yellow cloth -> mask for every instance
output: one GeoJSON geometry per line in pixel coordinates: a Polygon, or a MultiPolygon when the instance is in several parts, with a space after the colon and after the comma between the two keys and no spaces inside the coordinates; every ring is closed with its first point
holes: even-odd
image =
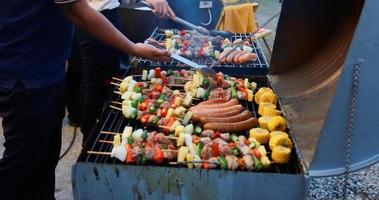
{"type": "Polygon", "coordinates": [[[251,3],[246,3],[248,4],[244,4],[224,7],[217,25],[217,29],[223,31],[229,31],[235,33],[250,33],[254,31],[256,27],[255,26],[254,8],[255,4],[251,3]]]}

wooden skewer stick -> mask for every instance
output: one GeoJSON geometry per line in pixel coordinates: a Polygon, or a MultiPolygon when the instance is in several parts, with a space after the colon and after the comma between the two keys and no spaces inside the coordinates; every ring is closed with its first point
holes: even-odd
{"type": "Polygon", "coordinates": [[[120,86],[120,84],[119,83],[111,82],[109,83],[116,86],[120,86]]]}
{"type": "Polygon", "coordinates": [[[112,77],[113,80],[121,81],[122,82],[124,80],[116,77],[112,77]]]}
{"type": "Polygon", "coordinates": [[[118,91],[114,91],[115,94],[123,95],[124,94],[118,91]]]}
{"type": "Polygon", "coordinates": [[[111,152],[106,152],[92,151],[87,151],[87,154],[91,154],[102,155],[111,155],[111,152]]]}
{"type": "Polygon", "coordinates": [[[122,103],[120,102],[115,101],[111,101],[111,103],[122,105],[122,103]]]}
{"type": "Polygon", "coordinates": [[[174,165],[182,164],[193,163],[204,163],[213,164],[220,165],[217,163],[215,163],[207,161],[184,161],[180,162],[169,162],[169,164],[174,165]]]}
{"type": "Polygon", "coordinates": [[[109,107],[117,110],[122,111],[122,109],[121,108],[110,105],[109,107]]]}
{"type": "Polygon", "coordinates": [[[99,142],[104,143],[110,144],[114,144],[114,142],[113,141],[103,140],[99,140],[99,142]]]}
{"type": "Polygon", "coordinates": [[[177,152],[179,150],[167,149],[161,149],[162,152],[177,152]]]}
{"type": "Polygon", "coordinates": [[[177,137],[169,136],[165,136],[166,138],[176,140],[179,138],[177,137]]]}
{"type": "Polygon", "coordinates": [[[108,134],[112,135],[123,134],[121,133],[112,132],[106,131],[100,131],[101,134],[108,134]]]}

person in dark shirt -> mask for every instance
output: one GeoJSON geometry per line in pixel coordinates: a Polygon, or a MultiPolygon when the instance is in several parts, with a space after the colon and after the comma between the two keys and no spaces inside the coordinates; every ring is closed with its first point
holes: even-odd
{"type": "Polygon", "coordinates": [[[3,119],[2,123],[5,140],[5,150],[0,161],[0,200],[26,199],[35,200],[54,199],[55,179],[55,168],[57,164],[60,151],[62,121],[64,114],[64,94],[65,62],[68,57],[72,33],[72,25],[67,19],[73,22],[100,40],[118,49],[122,52],[154,60],[168,60],[170,55],[168,51],[157,49],[149,45],[132,43],[98,12],[89,7],[86,0],[35,0],[2,0],[0,8],[0,115],[3,119]]]}

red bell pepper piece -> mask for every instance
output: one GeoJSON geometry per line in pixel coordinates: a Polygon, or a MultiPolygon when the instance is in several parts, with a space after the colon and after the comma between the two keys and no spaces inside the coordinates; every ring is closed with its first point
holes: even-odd
{"type": "Polygon", "coordinates": [[[167,78],[165,74],[161,74],[161,76],[162,84],[165,85],[168,83],[167,78]]]}
{"type": "Polygon", "coordinates": [[[218,131],[217,130],[214,134],[214,138],[220,138],[221,137],[221,133],[218,131]]]}
{"type": "Polygon", "coordinates": [[[260,158],[262,157],[262,155],[259,150],[255,149],[252,149],[252,153],[255,157],[260,158]]]}
{"type": "Polygon", "coordinates": [[[154,89],[158,92],[161,93],[163,89],[162,85],[155,85],[154,89]]]}
{"type": "Polygon", "coordinates": [[[164,160],[164,155],[161,149],[157,147],[156,146],[154,157],[155,162],[158,163],[162,163],[164,160]]]}
{"type": "Polygon", "coordinates": [[[161,68],[159,67],[157,67],[153,70],[155,70],[155,76],[156,78],[160,78],[161,76],[161,68]]]}
{"type": "Polygon", "coordinates": [[[209,163],[203,163],[202,165],[204,169],[209,169],[209,163]]]}
{"type": "Polygon", "coordinates": [[[126,163],[129,164],[133,163],[135,162],[133,156],[132,145],[128,144],[126,146],[127,155],[126,158],[126,163]]]}
{"type": "Polygon", "coordinates": [[[212,148],[213,152],[213,156],[215,157],[219,156],[219,144],[217,143],[213,143],[212,148]]]}

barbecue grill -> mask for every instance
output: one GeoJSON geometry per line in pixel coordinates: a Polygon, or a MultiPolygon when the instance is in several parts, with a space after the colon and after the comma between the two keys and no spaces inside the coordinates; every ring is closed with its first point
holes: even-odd
{"type": "MultiPolygon", "coordinates": [[[[253,41],[261,61],[247,66],[216,66],[217,70],[252,79],[262,86],[271,85],[279,95],[281,108],[290,126],[290,134],[296,147],[291,156],[291,162],[286,165],[273,165],[266,171],[256,172],[192,169],[171,166],[131,165],[126,166],[116,160],[106,156],[86,155],[86,150],[110,151],[111,145],[97,142],[101,139],[110,140],[111,136],[98,134],[100,130],[121,132],[125,125],[140,127],[138,123],[125,119],[119,111],[105,109],[99,122],[94,129],[72,172],[75,199],[245,199],[249,198],[266,199],[306,199],[308,181],[310,177],[332,176],[357,171],[379,161],[379,139],[376,135],[379,125],[376,121],[379,116],[379,108],[377,104],[379,85],[374,83],[377,78],[379,59],[377,55],[379,51],[379,30],[375,27],[379,2],[374,0],[358,1],[296,1],[284,1],[274,46],[269,75],[263,73],[267,68],[267,63],[260,49],[259,42],[253,41]]],[[[175,63],[157,63],[135,58],[137,65],[147,68],[157,66],[181,68],[175,63]]],[[[246,102],[244,106],[255,113],[256,108],[246,102]]],[[[118,100],[119,96],[112,96],[110,100],[118,100]]],[[[159,37],[155,30],[152,36],[159,37]]]]}
{"type": "MultiPolygon", "coordinates": [[[[253,53],[257,54],[258,57],[256,61],[252,61],[246,64],[222,64],[218,63],[212,67],[216,70],[220,71],[226,74],[233,75],[249,74],[250,75],[266,75],[268,72],[268,67],[267,60],[263,52],[260,44],[257,39],[252,39],[252,45],[253,53]]],[[[150,60],[134,57],[131,61],[135,63],[140,67],[148,68],[151,67],[161,66],[164,68],[176,68],[182,64],[175,60],[171,60],[171,62],[167,62],[161,63],[153,62],[150,60]]],[[[158,41],[165,41],[165,36],[164,32],[160,32],[158,26],[153,32],[150,37],[158,41]]],[[[200,58],[194,58],[193,61],[199,64],[203,65],[212,66],[213,60],[206,57],[200,58]]],[[[234,41],[238,39],[245,39],[249,34],[235,34],[237,33],[226,36],[230,41],[234,41]]]]}

